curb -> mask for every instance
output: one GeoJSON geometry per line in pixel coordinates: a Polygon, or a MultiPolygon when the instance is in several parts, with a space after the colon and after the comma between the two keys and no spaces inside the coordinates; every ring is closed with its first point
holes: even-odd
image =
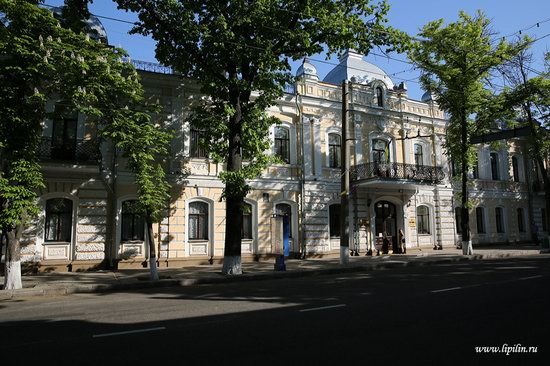
{"type": "Polygon", "coordinates": [[[435,258],[428,256],[405,261],[397,259],[387,262],[360,264],[352,264],[345,267],[339,267],[315,269],[299,269],[291,271],[262,273],[244,273],[239,276],[228,276],[179,279],[164,279],[154,282],[145,281],[131,282],[123,280],[119,283],[109,284],[101,284],[54,286],[42,288],[26,288],[15,290],[0,290],[0,301],[31,297],[46,297],[63,296],[80,293],[100,293],[115,292],[123,290],[132,290],[171,287],[186,287],[198,285],[247,282],[291,278],[310,277],[314,276],[379,270],[395,268],[418,267],[436,264],[452,263],[479,260],[519,257],[538,256],[529,254],[520,256],[507,253],[498,253],[494,254],[476,254],[469,256],[460,255],[451,257],[435,258]]]}

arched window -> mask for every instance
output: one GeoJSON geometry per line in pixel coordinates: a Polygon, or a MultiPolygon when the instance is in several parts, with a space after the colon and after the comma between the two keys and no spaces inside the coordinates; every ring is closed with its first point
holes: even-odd
{"type": "Polygon", "coordinates": [[[491,172],[492,180],[499,180],[499,171],[498,166],[499,162],[498,155],[497,153],[490,153],[490,160],[491,172]]]}
{"type": "Polygon", "coordinates": [[[138,213],[137,200],[127,200],[122,203],[122,215],[121,222],[122,226],[121,235],[121,241],[144,240],[144,229],[145,223],[144,218],[138,213]]]}
{"type": "Polygon", "coordinates": [[[275,148],[275,154],[284,162],[288,164],[290,163],[290,147],[289,130],[284,127],[275,127],[275,138],[274,142],[275,148]]]}
{"type": "Polygon", "coordinates": [[[513,176],[514,182],[519,182],[519,173],[518,160],[516,156],[514,156],[513,155],[512,160],[513,176]]]}
{"type": "Polygon", "coordinates": [[[497,233],[504,233],[504,222],[503,209],[500,207],[496,207],[495,209],[495,213],[496,227],[497,233]]]}
{"type": "Polygon", "coordinates": [[[418,206],[417,209],[417,230],[418,234],[430,234],[430,227],[429,220],[430,222],[429,212],[429,208],[426,206],[418,206]]]}
{"type": "Polygon", "coordinates": [[[72,216],[73,204],[71,200],[62,198],[54,198],[46,201],[45,233],[45,242],[71,242],[72,222],[72,216]]]}
{"type": "Polygon", "coordinates": [[[487,231],[485,231],[485,226],[484,209],[481,207],[477,207],[476,210],[476,216],[477,232],[481,234],[483,234],[487,231]]]}
{"type": "Polygon", "coordinates": [[[244,202],[243,207],[243,217],[241,234],[241,238],[244,239],[251,239],[253,238],[252,231],[252,205],[244,202]]]}
{"type": "Polygon", "coordinates": [[[520,232],[524,232],[526,231],[525,224],[524,216],[524,212],[523,208],[518,208],[517,211],[518,230],[520,232]]]}
{"type": "Polygon", "coordinates": [[[335,238],[340,237],[341,233],[340,226],[340,216],[341,208],[340,204],[333,204],[329,206],[329,233],[331,238],[335,238]]]}
{"type": "Polygon", "coordinates": [[[340,159],[341,143],[341,139],[340,135],[333,133],[328,135],[329,144],[328,149],[329,147],[329,160],[328,164],[330,168],[336,168],[340,167],[340,159]]]}
{"type": "Polygon", "coordinates": [[[376,94],[377,104],[379,107],[383,107],[384,106],[383,97],[383,91],[382,87],[377,87],[376,90],[376,94]]]}
{"type": "Polygon", "coordinates": [[[204,202],[197,201],[189,204],[188,226],[189,240],[208,240],[208,221],[209,209],[208,204],[204,202]]]}
{"type": "Polygon", "coordinates": [[[476,152],[476,159],[473,164],[472,169],[472,175],[474,179],[478,179],[479,177],[479,161],[476,152]]]}
{"type": "Polygon", "coordinates": [[[421,166],[424,165],[423,150],[423,148],[421,144],[415,144],[414,147],[414,155],[415,163],[417,166],[421,166]]]}
{"type": "Polygon", "coordinates": [[[276,214],[280,216],[287,216],[289,221],[289,237],[292,238],[292,231],[293,233],[292,227],[293,223],[292,220],[292,210],[290,205],[285,203],[281,203],[276,205],[276,214]]]}
{"type": "Polygon", "coordinates": [[[372,148],[373,162],[378,163],[389,163],[390,159],[389,154],[389,145],[387,141],[382,139],[373,139],[372,144],[372,148]]]}

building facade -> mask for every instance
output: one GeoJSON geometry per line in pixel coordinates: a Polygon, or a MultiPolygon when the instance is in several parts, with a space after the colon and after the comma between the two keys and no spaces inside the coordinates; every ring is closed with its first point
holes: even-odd
{"type": "MultiPolygon", "coordinates": [[[[298,82],[268,112],[282,122],[271,128],[272,149],[266,153],[279,155],[281,163],[268,167],[259,178],[250,181],[252,190],[247,197],[242,230],[242,255],[244,260],[267,258],[281,250],[282,235],[288,238],[288,256],[338,255],[340,248],[340,194],[349,194],[350,249],[356,254],[383,251],[384,238],[389,244],[388,252],[399,252],[399,229],[403,230],[406,247],[439,248],[460,244],[457,210],[459,189],[445,153],[446,117],[428,93],[420,101],[409,98],[404,84],[395,85],[385,72],[350,49],[341,58],[339,64],[321,81],[313,64],[306,60],[297,72],[298,82]],[[341,192],[342,80],[350,81],[348,137],[353,141],[349,152],[351,185],[349,192],[341,192]]],[[[43,143],[39,152],[46,185],[39,193],[41,214],[28,229],[22,244],[23,260],[41,271],[90,269],[108,265],[119,268],[145,266],[148,253],[143,220],[135,211],[136,187],[121,155],[109,142],[98,143],[93,125],[58,100],[48,103],[49,112],[59,107],[61,117],[44,122],[43,143]]],[[[198,86],[173,74],[170,69],[136,61],[148,98],[164,106],[158,122],[175,132],[170,159],[167,164],[172,198],[160,223],[154,226],[154,242],[157,247],[160,267],[211,263],[223,260],[225,226],[225,202],[221,199],[223,186],[218,177],[224,165],[214,163],[198,144],[198,133],[187,121],[189,104],[199,96],[198,86]]],[[[543,191],[521,141],[507,141],[499,146],[479,146],[478,166],[472,171],[470,223],[474,243],[503,243],[532,241],[534,232],[546,233],[543,191]]]]}

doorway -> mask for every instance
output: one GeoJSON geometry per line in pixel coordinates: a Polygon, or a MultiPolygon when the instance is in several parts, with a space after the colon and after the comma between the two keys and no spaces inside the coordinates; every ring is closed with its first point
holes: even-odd
{"type": "Polygon", "coordinates": [[[397,224],[396,207],[393,203],[386,201],[380,201],[375,204],[375,228],[376,244],[377,250],[381,250],[385,255],[390,248],[396,254],[398,246],[397,243],[397,224]],[[388,243],[384,246],[384,238],[388,239],[388,243]]]}

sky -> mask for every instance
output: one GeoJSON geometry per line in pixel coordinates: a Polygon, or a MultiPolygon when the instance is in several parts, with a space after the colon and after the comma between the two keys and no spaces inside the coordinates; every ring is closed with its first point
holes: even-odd
{"type": "MultiPolygon", "coordinates": [[[[508,40],[515,40],[519,31],[534,38],[549,36],[534,43],[531,49],[535,61],[532,66],[536,70],[543,70],[543,53],[550,50],[550,0],[439,0],[387,0],[391,6],[388,17],[388,25],[406,32],[411,35],[417,35],[422,26],[431,21],[443,18],[445,23],[456,22],[460,9],[471,15],[481,9],[491,21],[493,30],[501,36],[508,36],[508,40]]],[[[107,32],[110,44],[127,49],[132,59],[155,62],[155,43],[152,39],[138,35],[128,35],[132,25],[107,18],[112,18],[131,22],[137,20],[136,15],[118,9],[112,0],[94,0],[90,7],[92,13],[99,16],[107,32]]],[[[366,60],[382,68],[392,79],[395,84],[405,81],[408,87],[409,98],[420,99],[423,93],[418,82],[419,70],[413,70],[413,66],[407,62],[406,55],[390,54],[391,59],[382,56],[368,55],[366,60]]],[[[338,62],[336,55],[326,61],[325,55],[314,55],[310,60],[316,67],[321,80],[338,62]]],[[[63,0],[45,0],[45,4],[57,6],[63,4],[63,0]]],[[[300,61],[293,64],[294,73],[299,66],[300,61]]],[[[380,54],[380,50],[374,52],[380,54]]]]}

